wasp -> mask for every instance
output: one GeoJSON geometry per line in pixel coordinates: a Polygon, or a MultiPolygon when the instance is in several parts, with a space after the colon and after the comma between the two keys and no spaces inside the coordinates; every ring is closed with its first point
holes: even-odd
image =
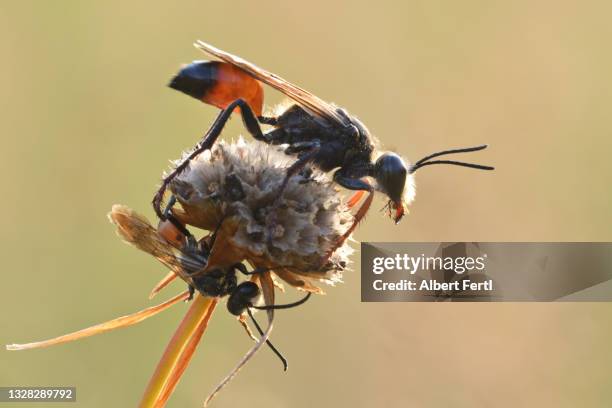
{"type": "MultiPolygon", "coordinates": [[[[172,208],[176,202],[176,198],[172,195],[163,213],[164,220],[159,221],[156,233],[151,231],[135,233],[130,241],[138,247],[150,253],[169,268],[188,284],[190,301],[197,290],[202,296],[217,297],[227,297],[226,307],[230,314],[239,317],[246,312],[255,326],[260,335],[264,337],[264,332],[253,315],[252,310],[272,310],[293,308],[305,303],[311,296],[310,292],[296,302],[280,305],[276,304],[259,306],[255,304],[261,293],[258,285],[253,280],[245,280],[238,284],[237,272],[249,277],[255,276],[269,270],[264,268],[259,268],[249,271],[245,264],[241,262],[234,263],[226,266],[208,265],[222,221],[215,231],[199,240],[179,221],[172,214],[172,208]],[[161,243],[157,240],[157,236],[162,237],[165,243],[161,243]],[[200,273],[206,269],[207,273],[200,273]]],[[[270,341],[266,339],[266,343],[282,362],[285,372],[288,366],[287,360],[270,341]]],[[[135,222],[131,221],[135,225],[139,225],[135,222]]]]}
{"type": "Polygon", "coordinates": [[[201,50],[221,60],[219,61],[196,61],[186,66],[170,81],[169,86],[205,103],[220,108],[221,112],[192,152],[165,177],[153,200],[153,206],[158,216],[163,219],[162,204],[164,193],[169,183],[189,165],[189,161],[204,151],[212,147],[233,112],[239,111],[246,129],[255,139],[273,145],[287,145],[284,153],[298,158],[287,170],[287,175],[276,196],[281,196],[289,178],[311,164],[326,172],[334,171],[333,180],[342,187],[358,192],[353,196],[358,200],[364,193],[368,194],[355,216],[353,224],[340,240],[339,245],[350,235],[367,212],[372,202],[374,192],[379,191],[388,197],[389,216],[397,223],[403,218],[407,206],[414,197],[413,172],[422,167],[435,164],[448,164],[492,171],[494,167],[451,160],[431,160],[444,155],[484,150],[488,145],[440,151],[427,156],[411,165],[407,164],[400,156],[392,152],[377,153],[374,139],[364,124],[344,109],[327,102],[288,81],[245,60],[198,40],[194,45],[201,50]],[[295,102],[277,116],[263,116],[263,83],[285,94],[295,102]],[[271,126],[271,130],[264,132],[261,125],[271,126]],[[374,179],[376,183],[372,185],[367,178],[374,179]]]}

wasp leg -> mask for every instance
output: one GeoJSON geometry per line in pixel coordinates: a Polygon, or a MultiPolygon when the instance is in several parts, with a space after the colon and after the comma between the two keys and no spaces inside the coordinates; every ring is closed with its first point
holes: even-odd
{"type": "Polygon", "coordinates": [[[249,272],[246,266],[242,263],[236,263],[233,267],[246,276],[259,274],[270,270],[270,268],[257,268],[252,271],[249,272]]]}
{"type": "Polygon", "coordinates": [[[338,248],[343,245],[346,240],[351,235],[358,225],[360,221],[364,218],[372,203],[374,195],[374,189],[370,184],[363,180],[356,178],[345,176],[342,171],[342,168],[334,173],[334,181],[340,185],[350,190],[364,191],[368,192],[368,195],[354,217],[353,223],[349,228],[333,245],[322,260],[320,265],[323,266],[329,261],[329,259],[338,248]]]}
{"type": "Polygon", "coordinates": [[[208,248],[208,250],[209,256],[214,246],[219,230],[220,230],[225,219],[225,215],[223,215],[221,219],[217,225],[214,232],[213,232],[209,243],[206,244],[208,248]]]}
{"type": "Polygon", "coordinates": [[[279,145],[288,143],[288,137],[286,132],[284,128],[278,127],[280,128],[275,128],[264,134],[265,138],[264,142],[273,145],[279,145]]]}
{"type": "Polygon", "coordinates": [[[276,197],[272,205],[271,214],[268,231],[268,242],[272,241],[272,232],[275,228],[277,223],[277,210],[280,204],[280,200],[287,185],[290,178],[299,172],[310,162],[315,158],[321,147],[318,141],[297,143],[288,147],[285,151],[286,154],[293,154],[298,152],[302,152],[301,156],[288,168],[286,174],[280,187],[276,194],[276,197]]]}
{"type": "MultiPolygon", "coordinates": [[[[199,248],[202,253],[207,254],[206,256],[210,255],[214,246],[218,233],[220,229],[225,218],[225,216],[223,216],[217,225],[214,231],[211,232],[205,237],[199,241],[199,248]]],[[[216,194],[218,193],[213,193],[216,194]]]]}
{"type": "Polygon", "coordinates": [[[296,153],[306,154],[311,152],[313,150],[320,148],[320,142],[317,138],[316,140],[305,142],[300,142],[294,143],[285,149],[284,153],[288,155],[292,155],[296,153]]]}
{"type": "Polygon", "coordinates": [[[315,158],[321,147],[320,142],[315,140],[316,141],[308,142],[296,143],[285,149],[285,153],[289,155],[297,153],[301,153],[298,159],[288,168],[285,176],[277,194],[275,209],[286,187],[290,178],[305,168],[305,166],[315,158]]]}
{"type": "Polygon", "coordinates": [[[176,197],[172,194],[163,212],[163,219],[167,220],[171,223],[177,228],[179,232],[185,236],[187,240],[187,248],[192,249],[197,248],[197,242],[195,238],[191,232],[186,228],[184,224],[174,217],[172,210],[173,207],[176,203],[176,197]]]}
{"type": "Polygon", "coordinates": [[[160,187],[153,199],[152,203],[156,213],[159,218],[163,219],[164,215],[161,210],[161,205],[165,191],[172,180],[186,168],[191,160],[206,150],[210,149],[216,141],[235,108],[239,107],[243,122],[248,132],[257,140],[267,141],[261,129],[258,119],[249,105],[244,99],[237,99],[222,110],[212,125],[188,157],[184,160],[169,174],[163,179],[160,187]]]}
{"type": "Polygon", "coordinates": [[[249,275],[252,273],[249,273],[247,267],[242,263],[235,263],[237,264],[233,265],[233,268],[245,275],[249,275]]]}
{"type": "Polygon", "coordinates": [[[195,293],[195,289],[193,285],[189,284],[188,285],[189,294],[187,298],[188,299],[185,299],[186,302],[190,302],[193,298],[195,293]]]}
{"type": "Polygon", "coordinates": [[[278,123],[278,119],[275,117],[270,117],[258,116],[257,118],[260,123],[263,124],[267,125],[276,126],[278,123]]]}

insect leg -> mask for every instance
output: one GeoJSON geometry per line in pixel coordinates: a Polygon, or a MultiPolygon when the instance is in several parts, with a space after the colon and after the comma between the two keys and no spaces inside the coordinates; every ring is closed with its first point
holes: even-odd
{"type": "Polygon", "coordinates": [[[206,150],[212,148],[234,110],[239,106],[243,122],[248,132],[257,140],[265,141],[266,139],[262,131],[257,118],[248,103],[242,99],[237,99],[222,110],[202,139],[196,146],[189,156],[182,162],[169,174],[163,179],[160,187],[153,199],[152,204],[157,215],[160,219],[164,219],[164,215],[161,209],[161,205],[165,191],[172,180],[186,168],[191,160],[206,150]]]}
{"type": "Polygon", "coordinates": [[[278,123],[278,119],[275,117],[270,117],[258,116],[257,118],[260,123],[262,124],[276,126],[278,123]]]}
{"type": "Polygon", "coordinates": [[[276,197],[272,206],[271,214],[271,218],[269,222],[268,235],[268,241],[272,241],[272,232],[275,228],[277,223],[277,209],[280,204],[280,198],[281,198],[290,178],[301,170],[311,161],[315,158],[320,149],[320,144],[316,140],[303,145],[297,146],[291,150],[292,146],[288,147],[285,152],[289,151],[289,154],[305,150],[308,148],[309,150],[294,162],[287,170],[286,174],[280,187],[276,194],[276,197]]]}
{"type": "Polygon", "coordinates": [[[248,271],[247,266],[242,263],[236,263],[237,264],[233,265],[233,268],[237,269],[238,271],[245,275],[249,275],[250,274],[248,271]]]}
{"type": "Polygon", "coordinates": [[[195,293],[195,289],[193,285],[189,284],[188,285],[188,289],[189,293],[187,299],[184,301],[189,302],[193,299],[195,293]]]}
{"type": "Polygon", "coordinates": [[[265,134],[265,138],[264,142],[270,144],[274,145],[278,145],[288,143],[287,134],[284,128],[275,128],[265,134]]]}
{"type": "Polygon", "coordinates": [[[368,195],[354,217],[354,221],[347,231],[340,237],[328,251],[324,258],[322,260],[322,265],[325,265],[334,252],[344,243],[356,228],[361,220],[364,218],[372,203],[374,195],[374,190],[370,184],[363,180],[346,176],[342,173],[342,168],[334,173],[334,181],[347,189],[361,191],[367,191],[368,195]]]}
{"type": "Polygon", "coordinates": [[[212,234],[209,242],[207,245],[209,254],[211,253],[215,243],[218,234],[220,230],[225,219],[225,215],[224,215],[219,222],[215,230],[212,234]]]}
{"type": "Polygon", "coordinates": [[[238,263],[234,265],[233,266],[233,267],[246,276],[259,274],[270,270],[270,268],[257,268],[252,271],[249,272],[246,266],[242,263],[238,263]]]}
{"type": "Polygon", "coordinates": [[[347,206],[350,208],[354,207],[359,201],[362,197],[365,192],[364,190],[358,190],[351,196],[347,203],[347,206]]]}
{"type": "Polygon", "coordinates": [[[292,155],[296,153],[308,153],[315,149],[320,148],[320,140],[316,139],[312,141],[303,142],[299,142],[293,143],[284,150],[284,153],[288,155],[292,155]]]}
{"type": "Polygon", "coordinates": [[[288,147],[285,151],[286,154],[292,154],[300,152],[304,152],[287,170],[285,177],[277,194],[277,203],[288,183],[289,179],[303,169],[309,162],[313,160],[320,149],[320,143],[316,140],[311,142],[297,143],[288,147]]]}
{"type": "Polygon", "coordinates": [[[188,248],[192,249],[197,247],[197,242],[195,238],[187,228],[174,216],[172,212],[172,208],[176,203],[176,197],[172,194],[163,212],[163,219],[167,220],[176,227],[179,232],[185,236],[187,240],[188,248]]]}

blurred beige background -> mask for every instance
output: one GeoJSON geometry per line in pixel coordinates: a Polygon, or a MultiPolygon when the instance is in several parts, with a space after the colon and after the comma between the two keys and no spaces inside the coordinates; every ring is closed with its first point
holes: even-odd
{"type": "MultiPolygon", "coordinates": [[[[31,341],[58,335],[151,305],[145,295],[165,270],[151,258],[121,243],[105,216],[113,203],[124,203],[152,217],[149,201],[168,162],[194,143],[218,112],[164,86],[181,63],[203,58],[190,44],[199,38],[251,60],[350,110],[364,121],[386,146],[413,160],[438,149],[489,142],[491,149],[468,157],[498,167],[494,174],[441,166],[417,172],[418,194],[409,216],[397,227],[376,211],[385,203],[379,199],[354,238],[372,241],[612,241],[611,139],[612,61],[609,1],[406,1],[215,2],[77,1],[3,1],[0,7],[1,168],[4,178],[1,206],[3,278],[1,290],[0,344],[31,341]]],[[[612,404],[611,374],[612,306],[605,304],[361,304],[358,256],[354,272],[346,274],[344,283],[298,310],[279,313],[273,339],[291,362],[287,374],[268,350],[258,355],[216,402],[216,406],[312,407],[350,406],[421,407],[603,407],[612,404]]],[[[132,328],[49,349],[18,352],[0,351],[0,385],[76,385],[81,407],[134,406],[187,305],[182,305],[132,328]]],[[[219,307],[202,346],[168,406],[194,408],[252,344],[225,310],[219,307]]],[[[233,138],[244,131],[235,119],[224,135],[233,138]]],[[[267,100],[273,104],[282,98],[268,89],[267,100]]],[[[166,298],[184,287],[177,284],[160,297],[166,298]]]]}

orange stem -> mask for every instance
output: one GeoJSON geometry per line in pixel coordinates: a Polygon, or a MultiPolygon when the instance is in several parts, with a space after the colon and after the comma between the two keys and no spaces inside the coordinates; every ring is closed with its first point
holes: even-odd
{"type": "Polygon", "coordinates": [[[165,287],[173,281],[177,276],[174,272],[170,271],[162,280],[160,280],[152,290],[149,295],[149,299],[151,299],[165,287]]]}
{"type": "Polygon", "coordinates": [[[197,294],[194,299],[190,308],[172,337],[165,350],[149,382],[139,405],[140,408],[153,408],[162,407],[165,403],[164,396],[166,388],[175,386],[178,379],[173,379],[173,374],[177,373],[177,366],[181,374],[180,363],[184,355],[191,347],[191,341],[194,337],[198,337],[198,333],[206,328],[208,321],[217,302],[217,298],[205,297],[197,294]]]}
{"type": "Polygon", "coordinates": [[[215,301],[208,310],[207,314],[197,328],[193,336],[190,340],[180,357],[175,368],[169,377],[163,392],[158,402],[157,406],[162,407],[164,406],[172,394],[182,375],[189,364],[202,337],[207,327],[209,321],[215,308],[217,302],[215,301]]]}

